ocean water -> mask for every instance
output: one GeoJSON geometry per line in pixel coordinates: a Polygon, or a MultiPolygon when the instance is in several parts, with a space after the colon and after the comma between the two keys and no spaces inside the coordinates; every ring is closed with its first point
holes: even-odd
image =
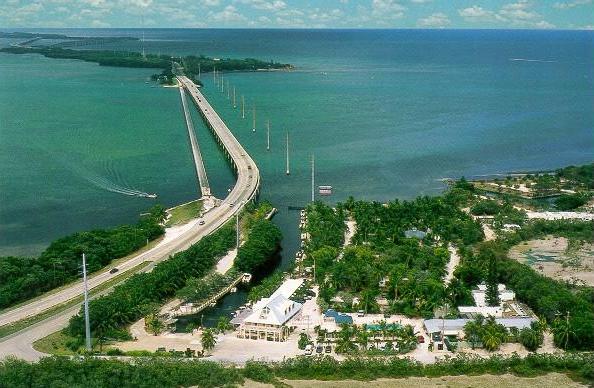
{"type": "MultiPolygon", "coordinates": [[[[274,221],[284,230],[283,267],[291,260],[298,246],[297,213],[287,206],[303,206],[310,198],[310,156],[316,155],[316,184],[334,186],[334,195],[323,199],[332,203],[353,196],[366,199],[384,200],[436,193],[443,189],[442,178],[545,169],[590,162],[594,159],[594,32],[578,31],[275,30],[179,30],[157,29],[146,31],[145,50],[156,53],[201,54],[219,57],[253,57],[295,64],[294,72],[233,73],[224,75],[249,104],[245,120],[234,110],[226,96],[215,89],[210,74],[204,74],[205,92],[227,124],[259,164],[263,179],[261,198],[271,200],[280,210],[274,221]],[[291,175],[285,175],[285,132],[290,136],[291,175]],[[265,119],[271,122],[271,151],[266,151],[265,119]],[[251,132],[251,106],[256,103],[257,132],[251,132]]],[[[131,188],[159,194],[159,202],[169,206],[197,197],[197,186],[177,89],[160,88],[144,81],[154,70],[111,68],[75,61],[0,54],[0,254],[33,255],[42,250],[52,239],[79,230],[131,222],[154,201],[111,192],[107,188],[131,188]]],[[[210,134],[195,114],[195,124],[210,182],[219,197],[234,183],[232,175],[210,134]]],[[[64,30],[68,35],[141,35],[140,30],[64,30]]],[[[140,50],[141,41],[99,47],[105,49],[140,50]]]]}

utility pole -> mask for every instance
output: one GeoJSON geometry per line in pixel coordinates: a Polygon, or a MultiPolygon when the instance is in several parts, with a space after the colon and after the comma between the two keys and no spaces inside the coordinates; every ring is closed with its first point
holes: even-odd
{"type": "Polygon", "coordinates": [[[289,155],[289,134],[287,130],[286,135],[286,175],[288,175],[290,174],[289,155]]]}
{"type": "Polygon", "coordinates": [[[84,252],[82,256],[83,266],[83,273],[84,295],[84,310],[85,326],[86,348],[89,353],[92,349],[91,344],[90,323],[89,316],[88,291],[87,276],[86,261],[86,257],[84,252]]]}
{"type": "Polygon", "coordinates": [[[315,162],[314,155],[312,152],[311,159],[311,201],[314,202],[315,200],[315,162]]]}
{"type": "Polygon", "coordinates": [[[270,149],[270,122],[271,121],[267,120],[267,151],[271,150],[270,149]]]}

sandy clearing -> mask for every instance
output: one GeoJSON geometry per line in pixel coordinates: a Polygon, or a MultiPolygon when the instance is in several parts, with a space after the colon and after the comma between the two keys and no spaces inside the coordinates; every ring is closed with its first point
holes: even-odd
{"type": "Polygon", "coordinates": [[[529,265],[538,272],[553,279],[582,283],[587,285],[594,286],[594,244],[584,244],[578,250],[567,252],[568,244],[568,240],[563,237],[549,237],[544,239],[532,240],[517,245],[510,250],[510,257],[522,263],[529,265]]]}
{"type": "MultiPolygon", "coordinates": [[[[581,384],[572,380],[566,375],[558,373],[551,373],[544,375],[531,378],[514,376],[510,374],[498,375],[464,376],[446,376],[433,378],[419,377],[414,377],[398,379],[380,379],[369,381],[346,380],[340,381],[300,380],[281,380],[290,387],[299,388],[313,387],[334,388],[404,388],[429,387],[474,388],[495,387],[518,388],[530,387],[549,388],[554,388],[565,387],[569,388],[586,387],[586,385],[581,384]]],[[[247,380],[242,387],[249,388],[267,388],[274,386],[270,384],[265,384],[247,380]]]]}

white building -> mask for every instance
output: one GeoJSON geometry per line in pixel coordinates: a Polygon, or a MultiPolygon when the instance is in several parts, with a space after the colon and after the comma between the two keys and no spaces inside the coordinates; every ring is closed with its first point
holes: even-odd
{"type": "Polygon", "coordinates": [[[237,334],[238,338],[275,341],[284,341],[289,336],[290,328],[285,324],[300,311],[303,305],[288,298],[303,284],[303,279],[288,279],[268,298],[264,298],[255,303],[251,309],[251,313],[244,318],[240,324],[237,334]]]}
{"type": "MultiPolygon", "coordinates": [[[[442,330],[444,336],[455,336],[459,338],[464,338],[464,325],[472,319],[430,319],[428,320],[424,320],[423,325],[428,335],[433,336],[441,336],[442,330]]],[[[516,328],[521,331],[524,328],[529,328],[532,322],[536,321],[536,318],[524,317],[519,318],[495,318],[496,323],[503,325],[507,329],[516,328]]]]}

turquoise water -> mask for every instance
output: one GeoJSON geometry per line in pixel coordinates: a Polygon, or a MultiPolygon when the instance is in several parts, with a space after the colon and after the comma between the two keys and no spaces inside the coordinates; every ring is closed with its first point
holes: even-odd
{"type": "MultiPolygon", "coordinates": [[[[285,265],[297,247],[297,214],[286,207],[303,205],[310,197],[309,158],[315,152],[317,184],[333,185],[335,194],[326,200],[335,201],[351,196],[380,200],[436,193],[443,188],[439,178],[547,169],[593,161],[594,149],[594,32],[494,31],[148,30],[146,48],[151,52],[239,57],[250,56],[293,63],[298,67],[294,72],[228,74],[228,78],[249,103],[257,105],[258,127],[256,133],[251,132],[251,111],[243,121],[224,95],[213,89],[211,77],[205,76],[205,93],[258,163],[263,175],[262,198],[269,199],[281,210],[275,219],[286,235],[283,245],[285,265]],[[288,129],[291,139],[291,176],[284,174],[284,132],[288,129]],[[271,119],[271,151],[266,151],[265,119],[271,119]]],[[[153,202],[107,191],[103,186],[110,184],[159,194],[159,201],[168,206],[195,198],[197,187],[177,90],[154,87],[144,82],[152,70],[105,68],[82,62],[1,54],[0,65],[0,254],[36,254],[52,239],[74,231],[132,221],[153,202]]],[[[213,140],[195,114],[195,122],[211,185],[221,197],[234,179],[213,140]]],[[[139,30],[73,30],[71,35],[139,35],[139,30]]],[[[138,50],[140,42],[123,47],[101,47],[138,50]]]]}

